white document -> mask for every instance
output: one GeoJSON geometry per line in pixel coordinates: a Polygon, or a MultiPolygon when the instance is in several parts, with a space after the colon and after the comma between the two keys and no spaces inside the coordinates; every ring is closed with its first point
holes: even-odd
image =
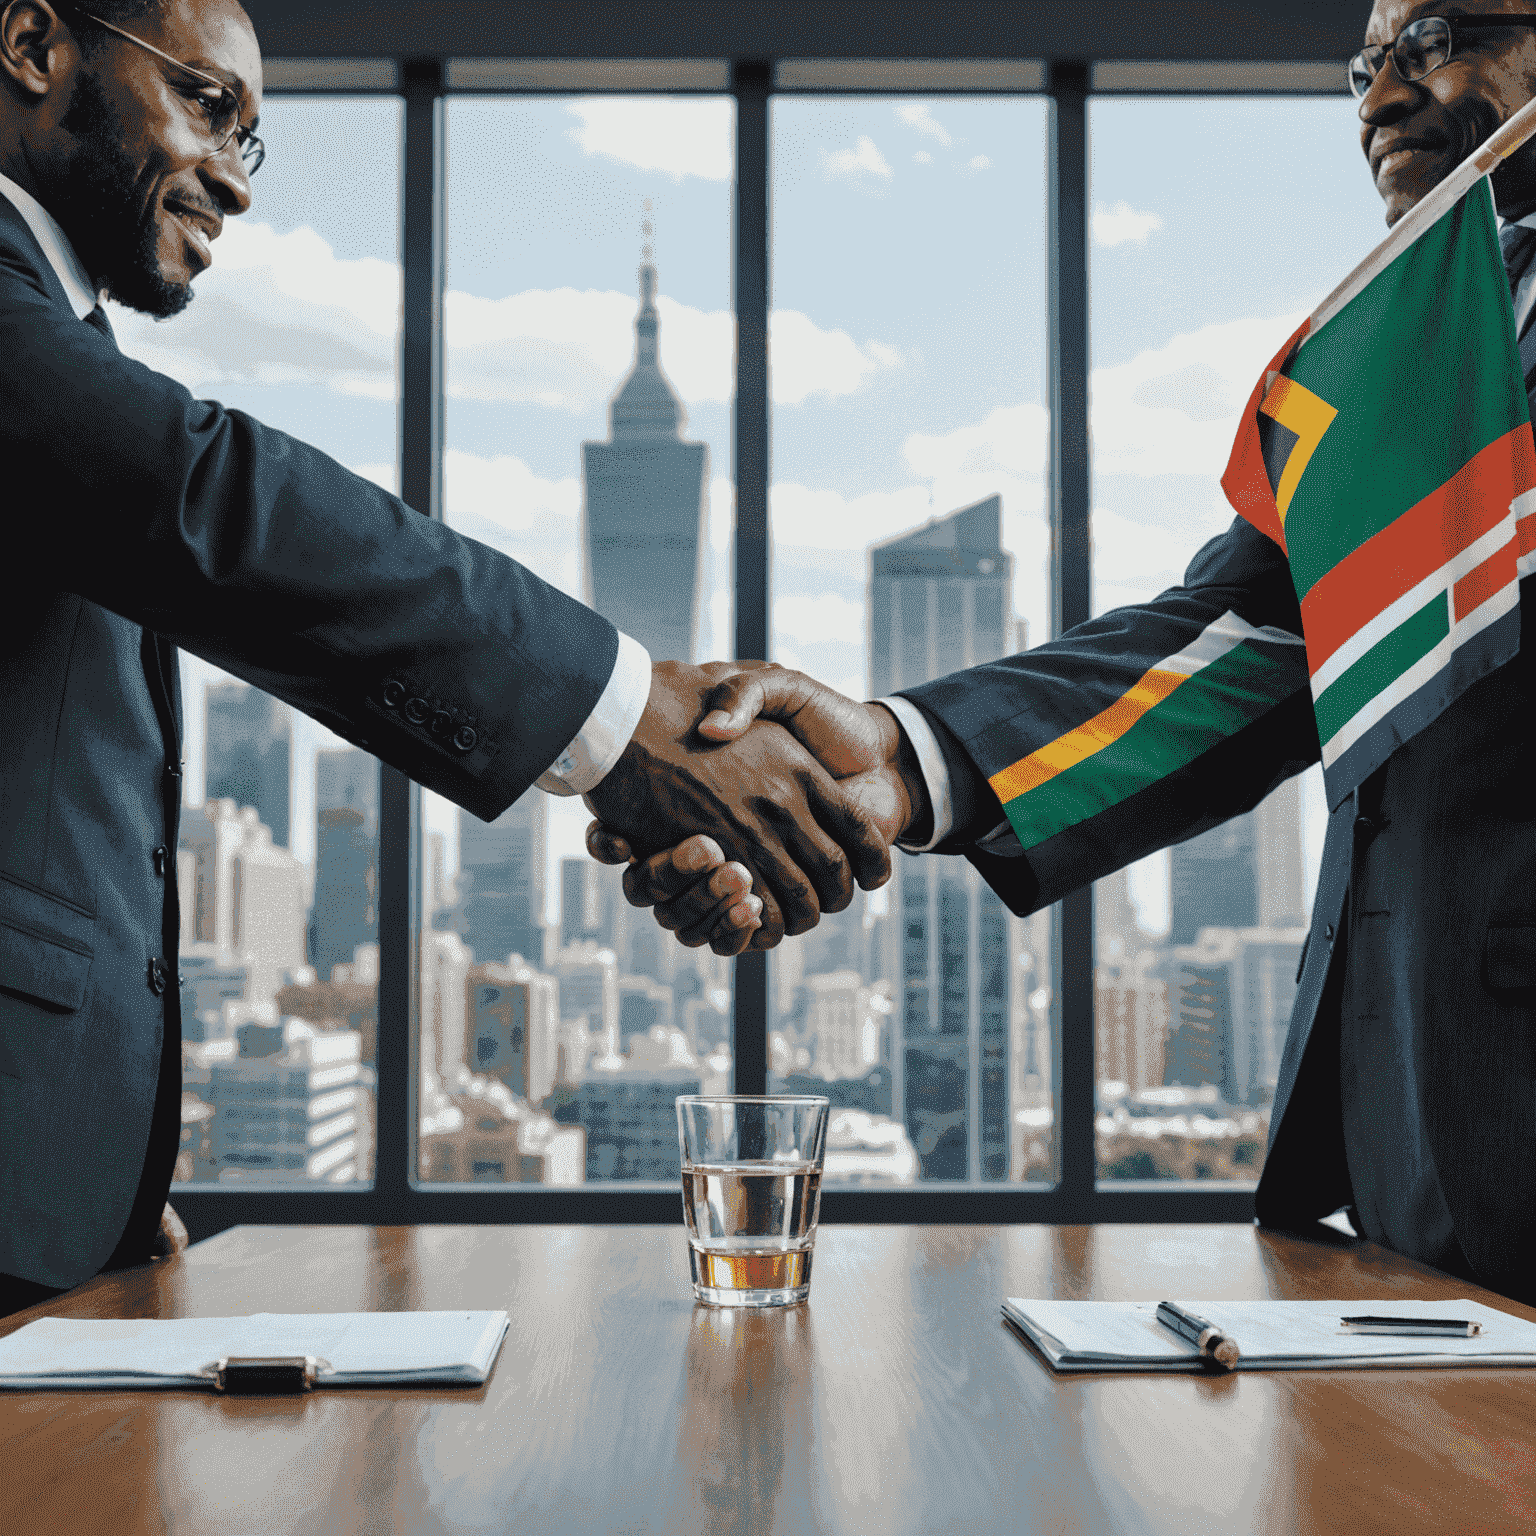
{"type": "MultiPolygon", "coordinates": [[[[1467,1299],[1438,1302],[1394,1300],[1218,1301],[1168,1297],[1180,1307],[1210,1322],[1238,1344],[1241,1354],[1234,1368],[1260,1370],[1354,1367],[1411,1367],[1465,1365],[1536,1365],[1536,1324],[1467,1299]],[[1353,1333],[1343,1327],[1341,1318],[1368,1314],[1464,1320],[1481,1323],[1482,1333],[1469,1337],[1434,1338],[1353,1333]]],[[[1039,1348],[1056,1371],[1130,1370],[1201,1371],[1213,1369],[1192,1345],[1157,1321],[1156,1302],[1115,1303],[1007,1298],[1002,1311],[1039,1348]]]]}
{"type": "Polygon", "coordinates": [[[328,1364],[317,1373],[315,1385],[479,1384],[485,1381],[509,1324],[506,1311],[257,1314],[235,1317],[162,1320],[102,1320],[43,1317],[0,1340],[0,1389],[179,1387],[211,1385],[206,1368],[223,1357],[314,1356],[328,1364]]]}

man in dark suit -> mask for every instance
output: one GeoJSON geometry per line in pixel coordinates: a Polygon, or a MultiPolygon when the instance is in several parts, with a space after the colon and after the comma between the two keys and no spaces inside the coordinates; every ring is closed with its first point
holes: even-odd
{"type": "MultiPolygon", "coordinates": [[[[1347,1207],[1364,1236],[1528,1302],[1536,1292],[1536,826],[1531,809],[1536,632],[1536,580],[1521,584],[1523,650],[1405,744],[1332,813],[1256,1204],[1262,1222],[1295,1228],[1347,1207]]],[[[722,684],[703,732],[728,740],[760,713],[785,721],[839,774],[860,773],[868,807],[905,846],[965,854],[1018,914],[1029,913],[1128,863],[1252,808],[1280,781],[1320,757],[1303,654],[1295,644],[1274,647],[1284,674],[1271,706],[1176,773],[1023,849],[988,781],[1121,698],[1150,667],[1232,619],[1283,640],[1302,634],[1300,609],[1282,551],[1241,518],[1194,557],[1182,587],[1092,621],[1035,650],[917,687],[883,704],[855,705],[795,672],[750,671],[722,684]]],[[[1364,150],[1392,224],[1536,92],[1536,14],[1495,0],[1463,5],[1446,24],[1433,1],[1379,0],[1355,65],[1364,150]]],[[[1536,413],[1536,147],[1529,143],[1492,176],[1529,393],[1536,413]]],[[[662,903],[662,920],[690,941],[730,951],[741,935],[716,930],[709,904],[663,856],[626,873],[632,900],[662,903]]],[[[588,845],[609,860],[629,851],[595,828],[588,845]]],[[[714,851],[690,844],[695,869],[714,851]]]]}
{"type": "Polygon", "coordinates": [[[535,783],[555,793],[580,794],[647,851],[706,827],[759,874],[754,895],[732,886],[725,907],[760,942],[806,927],[889,869],[884,841],[859,821],[828,774],[781,727],[720,753],[690,739],[706,671],[651,659],[609,623],[500,554],[431,521],[301,442],[206,401],[117,353],[101,296],[165,317],[184,309],[225,218],[246,211],[259,158],[260,53],[236,0],[98,0],[91,11],[47,0],[0,2],[0,417],[10,544],[0,655],[0,1314],[113,1266],[141,1262],[156,1244],[178,1142],[180,1073],[175,858],[181,779],[177,644],[278,696],[478,816],[491,820],[535,783]]]}

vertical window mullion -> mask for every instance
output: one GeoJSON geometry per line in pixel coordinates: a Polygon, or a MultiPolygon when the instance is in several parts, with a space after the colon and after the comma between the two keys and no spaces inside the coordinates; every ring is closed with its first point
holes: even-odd
{"type": "MultiPolygon", "coordinates": [[[[442,517],[444,152],[443,71],[440,61],[408,61],[404,67],[404,140],[402,158],[402,337],[399,460],[401,498],[426,516],[442,517]]],[[[417,957],[419,790],[401,771],[382,765],[380,806],[378,1051],[376,1188],[381,1204],[409,1202],[416,1096],[417,957]]]]}
{"type": "MultiPolygon", "coordinates": [[[[769,465],[768,326],[769,304],[769,64],[737,61],[731,72],[736,108],[736,155],[733,233],[733,282],[737,335],[737,366],[733,421],[733,458],[735,494],[735,657],[768,660],[770,653],[769,533],[768,520],[769,465]]],[[[760,1095],[766,1091],[768,1020],[768,955],[751,951],[735,961],[733,1012],[734,1092],[760,1095]]]]}
{"type": "MultiPolygon", "coordinates": [[[[1051,421],[1052,634],[1062,633],[1090,617],[1090,575],[1088,385],[1087,65],[1075,62],[1051,65],[1049,76],[1052,111],[1048,222],[1051,421]]],[[[1086,887],[1061,901],[1056,917],[1060,1037],[1060,1062],[1056,1101],[1060,1183],[1068,1220],[1090,1220],[1095,1180],[1094,1119],[1094,1020],[1092,890],[1086,887]]]]}

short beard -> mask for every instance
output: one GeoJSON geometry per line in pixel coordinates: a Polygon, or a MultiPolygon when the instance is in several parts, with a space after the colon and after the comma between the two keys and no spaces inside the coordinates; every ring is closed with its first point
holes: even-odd
{"type": "Polygon", "coordinates": [[[135,168],[122,147],[126,137],[123,123],[95,76],[81,73],[60,126],[77,139],[65,181],[56,194],[57,213],[94,284],[124,306],[164,320],[184,311],[194,297],[189,283],[172,283],[161,272],[158,254],[157,202],[141,209],[137,205],[135,168]]]}

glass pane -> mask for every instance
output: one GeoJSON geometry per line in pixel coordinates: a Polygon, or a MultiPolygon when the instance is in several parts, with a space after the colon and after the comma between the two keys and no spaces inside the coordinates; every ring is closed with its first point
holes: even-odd
{"type": "MultiPolygon", "coordinates": [[[[184,1077],[178,1180],[225,1185],[354,1184],[373,1180],[377,954],[375,900],[379,764],[306,716],[185,652],[181,655],[186,793],[176,862],[180,897],[184,1077]]],[[[209,397],[309,441],[375,482],[394,489],[397,430],[399,103],[390,100],[288,97],[265,102],[261,129],[268,148],[248,215],[227,221],[191,308],[168,324],[114,307],[112,321],[123,350],[209,397]]]]}
{"type": "MultiPolygon", "coordinates": [[[[1048,521],[1045,507],[1046,401],[1045,243],[1047,104],[1039,99],[775,99],[772,109],[773,658],[869,699],[1017,649],[1048,634],[1048,521]]],[[[1054,1179],[1052,914],[1016,920],[963,859],[901,856],[892,882],[773,951],[769,1061],[773,1090],[826,1093],[837,1108],[828,1137],[829,1183],[991,1182],[1054,1179]]]]}
{"type": "MultiPolygon", "coordinates": [[[[457,98],[448,103],[446,520],[454,527],[507,553],[603,612],[660,660],[730,655],[730,415],[734,375],[734,321],[730,306],[734,104],[726,97],[457,98]]],[[[732,1078],[730,962],[681,946],[623,901],[618,871],[594,865],[584,855],[585,807],[532,789],[491,824],[424,794],[419,1178],[432,1182],[560,1183],[677,1178],[676,1094],[727,1090],[732,1078]]]]}
{"type": "MultiPolygon", "coordinates": [[[[1341,98],[1253,99],[1106,99],[1091,104],[1092,243],[1093,585],[1095,612],[1146,600],[1178,582],[1198,547],[1230,526],[1233,514],[1219,486],[1242,406],[1262,369],[1302,318],[1381,237],[1385,228],[1360,148],[1355,102],[1341,98]],[[1244,145],[1285,144],[1286,173],[1258,178],[1244,145]]],[[[1097,883],[1095,892],[1098,1175],[1107,1179],[1258,1179],[1272,1101],[1320,855],[1325,814],[1319,768],[1281,784],[1256,810],[1097,883]]]]}

